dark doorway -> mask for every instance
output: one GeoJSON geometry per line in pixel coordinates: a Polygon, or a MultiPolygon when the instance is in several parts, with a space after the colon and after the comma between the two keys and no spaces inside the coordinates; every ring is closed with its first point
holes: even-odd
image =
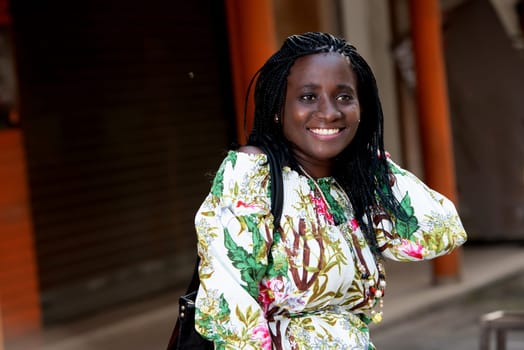
{"type": "Polygon", "coordinates": [[[117,0],[89,1],[48,1],[16,0],[12,6],[13,22],[20,90],[20,114],[26,145],[43,312],[46,324],[63,321],[110,306],[183,286],[190,274],[196,251],[193,224],[194,214],[209,188],[208,172],[217,168],[225,150],[233,138],[233,105],[229,83],[229,61],[224,6],[221,1],[177,1],[163,0],[141,1],[117,0]]]}

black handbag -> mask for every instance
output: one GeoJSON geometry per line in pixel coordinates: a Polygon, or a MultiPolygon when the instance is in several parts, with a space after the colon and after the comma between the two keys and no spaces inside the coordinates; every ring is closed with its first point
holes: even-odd
{"type": "MultiPolygon", "coordinates": [[[[179,315],[168,344],[167,350],[203,350],[214,349],[214,343],[205,339],[195,330],[195,302],[200,282],[199,280],[198,269],[200,261],[198,256],[194,269],[192,279],[185,294],[179,298],[179,315]]],[[[272,150],[265,150],[268,160],[270,169],[271,189],[272,196],[271,199],[271,211],[274,217],[275,229],[281,218],[283,198],[283,183],[281,171],[278,171],[276,161],[272,150]]]]}
{"type": "Polygon", "coordinates": [[[185,295],[182,295],[179,299],[179,315],[168,345],[168,350],[210,350],[214,349],[214,343],[205,339],[195,330],[195,301],[199,285],[198,268],[200,260],[201,259],[197,258],[192,279],[187,291],[185,295]]]}

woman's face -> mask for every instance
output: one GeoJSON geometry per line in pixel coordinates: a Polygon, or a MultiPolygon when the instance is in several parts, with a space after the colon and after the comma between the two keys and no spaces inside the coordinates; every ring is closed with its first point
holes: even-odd
{"type": "Polygon", "coordinates": [[[293,153],[301,165],[312,175],[318,177],[331,175],[331,167],[333,159],[350,144],[356,133],[360,119],[360,106],[357,91],[357,81],[356,76],[345,57],[337,53],[321,53],[305,56],[297,59],[291,69],[287,79],[287,88],[284,113],[282,120],[283,133],[291,145],[293,153]]]}

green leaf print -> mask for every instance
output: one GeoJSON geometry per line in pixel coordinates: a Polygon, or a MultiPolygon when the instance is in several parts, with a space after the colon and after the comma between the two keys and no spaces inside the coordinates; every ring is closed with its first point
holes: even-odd
{"type": "Polygon", "coordinates": [[[453,233],[458,230],[454,224],[453,219],[449,218],[446,219],[442,218],[438,218],[435,216],[428,215],[425,217],[430,227],[429,231],[423,233],[424,244],[427,249],[433,252],[438,253],[445,251],[448,248],[453,247],[454,244],[452,242],[453,238],[453,233]],[[448,239],[443,239],[446,237],[448,239]]]}
{"type": "Polygon", "coordinates": [[[210,313],[202,313],[200,309],[195,309],[196,315],[195,320],[196,324],[196,328],[203,330],[214,330],[213,334],[207,334],[206,338],[210,340],[219,341],[232,335],[228,327],[228,325],[230,318],[230,311],[229,306],[226,300],[222,294],[219,299],[218,310],[210,313]]]}
{"type": "Polygon", "coordinates": [[[408,217],[413,216],[414,212],[414,208],[411,205],[411,200],[410,196],[406,193],[406,194],[400,203],[402,208],[408,217]]]}
{"type": "Polygon", "coordinates": [[[220,297],[219,306],[219,311],[217,315],[216,316],[217,319],[224,319],[229,318],[230,312],[229,306],[227,301],[222,294],[220,297]]]}
{"type": "MultiPolygon", "coordinates": [[[[226,227],[224,230],[224,244],[228,251],[228,256],[234,267],[240,270],[241,278],[246,284],[244,288],[252,297],[256,299],[258,295],[258,285],[265,272],[265,265],[259,262],[255,258],[256,254],[250,254],[242,247],[238,246],[232,238],[226,227]]],[[[260,236],[258,229],[251,234],[254,236],[260,236]]],[[[261,238],[254,238],[254,240],[261,238]]]]}
{"type": "Polygon", "coordinates": [[[217,197],[221,197],[223,192],[223,183],[224,167],[221,167],[215,176],[210,192],[211,192],[211,194],[217,197]]]}
{"type": "Polygon", "coordinates": [[[404,214],[402,218],[396,217],[395,227],[397,232],[402,238],[411,239],[414,232],[416,232],[419,227],[417,218],[414,214],[414,209],[411,205],[411,200],[407,192],[400,204],[404,214]]]}
{"type": "Polygon", "coordinates": [[[229,152],[226,158],[227,160],[231,161],[233,169],[236,165],[237,160],[238,156],[238,153],[236,152],[229,152]]]}
{"type": "MultiPolygon", "coordinates": [[[[267,274],[268,278],[272,278],[282,276],[286,276],[288,270],[288,266],[287,255],[279,251],[276,250],[271,252],[268,257],[268,265],[267,274]]],[[[273,238],[273,245],[278,247],[281,240],[280,233],[275,230],[273,238]]]]}
{"type": "Polygon", "coordinates": [[[265,248],[263,251],[264,244],[265,242],[263,238],[257,225],[258,221],[256,215],[252,214],[250,215],[244,216],[239,219],[244,221],[248,230],[248,231],[252,233],[253,245],[253,253],[257,255],[265,253],[265,248]]]}
{"type": "Polygon", "coordinates": [[[326,204],[329,206],[331,215],[332,215],[335,222],[339,224],[347,221],[347,219],[344,212],[344,208],[340,204],[331,194],[331,185],[328,179],[319,179],[318,183],[319,187],[324,195],[327,202],[326,204]]]}
{"type": "Polygon", "coordinates": [[[225,168],[227,163],[231,162],[233,168],[235,167],[237,159],[237,153],[235,152],[229,152],[217,173],[214,178],[212,186],[210,191],[212,195],[219,197],[221,197],[223,193],[223,177],[225,168]]]}
{"type": "Polygon", "coordinates": [[[260,314],[260,309],[254,309],[250,305],[245,311],[242,307],[242,309],[237,306],[235,312],[236,315],[240,321],[244,326],[244,328],[248,330],[254,328],[257,324],[260,314]]]}
{"type": "Polygon", "coordinates": [[[403,170],[397,166],[392,162],[388,162],[388,164],[392,174],[406,175],[406,171],[403,170]]]}

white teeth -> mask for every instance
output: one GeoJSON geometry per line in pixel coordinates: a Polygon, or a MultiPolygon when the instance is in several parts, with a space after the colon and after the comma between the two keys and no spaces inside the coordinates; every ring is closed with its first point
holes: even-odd
{"type": "Polygon", "coordinates": [[[332,135],[336,134],[341,130],[337,128],[338,129],[310,129],[310,131],[316,134],[325,135],[332,135]]]}

